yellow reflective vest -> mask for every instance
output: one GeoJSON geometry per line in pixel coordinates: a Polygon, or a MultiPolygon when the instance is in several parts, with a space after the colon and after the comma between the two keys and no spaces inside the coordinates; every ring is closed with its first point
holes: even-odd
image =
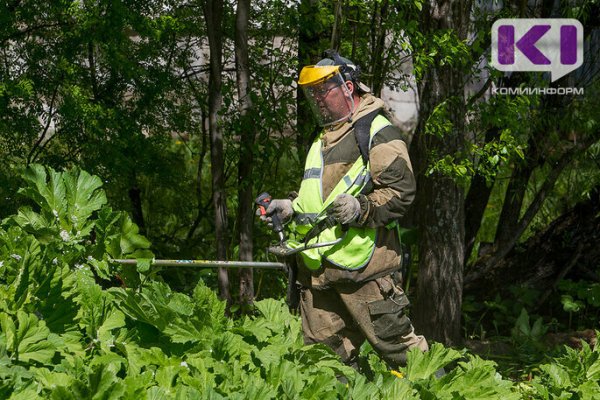
{"type": "MultiPolygon", "coordinates": [[[[326,210],[339,194],[346,193],[357,197],[370,179],[370,163],[365,164],[360,154],[356,161],[346,174],[336,185],[327,198],[323,200],[322,178],[323,164],[321,134],[313,143],[307,156],[303,178],[297,198],[293,202],[293,207],[296,214],[294,231],[301,236],[306,234],[311,228],[313,224],[326,216],[326,210]]],[[[341,242],[335,245],[305,250],[300,253],[307,268],[314,270],[319,269],[323,258],[334,265],[349,270],[357,270],[367,265],[371,258],[375,249],[376,229],[351,226],[341,242]]],[[[334,241],[343,234],[341,226],[337,226],[323,230],[320,234],[309,241],[306,245],[334,241]]],[[[392,124],[383,116],[378,114],[372,121],[369,133],[370,134],[369,149],[376,134],[382,129],[392,124]]],[[[300,242],[290,240],[287,245],[293,248],[301,246],[300,242]]]]}

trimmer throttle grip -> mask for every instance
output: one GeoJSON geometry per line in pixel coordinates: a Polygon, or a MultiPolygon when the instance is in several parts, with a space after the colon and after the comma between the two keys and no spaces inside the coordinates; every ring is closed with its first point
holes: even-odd
{"type": "MultiPolygon", "coordinates": [[[[266,211],[270,204],[272,200],[271,195],[267,192],[263,192],[256,198],[255,202],[258,206],[260,211],[261,216],[266,216],[266,211]]],[[[283,225],[280,220],[276,212],[275,212],[270,215],[270,217],[273,225],[273,229],[279,236],[281,242],[285,240],[283,233],[283,225]]]]}

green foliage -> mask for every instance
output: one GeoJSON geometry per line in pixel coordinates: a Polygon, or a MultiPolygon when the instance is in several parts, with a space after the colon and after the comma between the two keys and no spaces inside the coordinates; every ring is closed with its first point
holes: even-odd
{"type": "Polygon", "coordinates": [[[555,358],[552,363],[540,365],[540,374],[534,378],[530,386],[522,384],[524,391],[534,399],[568,399],[572,398],[587,399],[594,399],[600,397],[600,387],[598,383],[600,379],[600,352],[597,345],[592,349],[587,343],[582,341],[582,347],[580,351],[565,346],[563,355],[555,358]]]}
{"type": "Polygon", "coordinates": [[[511,337],[515,344],[520,348],[524,349],[534,347],[538,347],[541,340],[547,329],[543,324],[543,321],[541,317],[537,318],[533,324],[530,323],[530,318],[528,312],[523,308],[515,323],[515,325],[511,331],[511,337]]]}
{"type": "MultiPolygon", "coordinates": [[[[514,98],[503,96],[495,96],[487,102],[474,104],[471,109],[467,111],[470,118],[467,128],[475,132],[474,140],[464,141],[465,149],[455,153],[442,156],[433,152],[429,155],[429,167],[426,174],[436,173],[449,177],[462,184],[467,185],[472,177],[477,174],[483,177],[489,185],[493,184],[496,177],[507,163],[516,163],[523,162],[525,158],[527,129],[521,121],[529,117],[531,107],[535,104],[535,100],[522,96],[514,98]],[[485,138],[487,131],[496,132],[491,139],[485,138]]],[[[446,99],[437,105],[430,114],[425,124],[424,133],[435,137],[440,140],[448,140],[454,136],[451,110],[457,107],[457,99],[446,99]]]]}
{"type": "MultiPolygon", "coordinates": [[[[175,7],[170,1],[34,2],[4,5],[0,13],[1,64],[0,77],[0,208],[4,219],[0,232],[0,308],[7,330],[38,326],[30,332],[49,330],[47,342],[52,343],[53,361],[0,362],[0,397],[85,398],[96,397],[241,397],[238,387],[257,387],[248,397],[293,397],[298,390],[324,398],[340,387],[330,376],[296,378],[296,368],[280,362],[281,375],[294,370],[286,387],[260,385],[266,371],[252,369],[275,358],[276,351],[248,357],[227,350],[226,342],[264,347],[276,335],[260,315],[246,328],[221,319],[220,302],[188,272],[161,272],[161,276],[194,295],[181,297],[164,284],[150,266],[150,240],[156,255],[211,259],[214,255],[209,166],[206,155],[206,60],[200,60],[197,51],[205,34],[205,23],[196,4],[175,7]],[[231,393],[218,386],[234,378],[205,351],[214,344],[197,339],[211,336],[207,323],[222,340],[214,343],[221,357],[236,359],[241,370],[231,393]],[[100,180],[83,172],[67,174],[33,165],[22,184],[16,173],[37,160],[58,169],[72,164],[102,176],[106,195],[100,188],[100,180]],[[210,365],[201,374],[202,386],[183,365],[184,349],[210,365]],[[137,267],[120,267],[109,260],[119,257],[139,258],[137,267]],[[139,227],[125,214],[106,206],[107,199],[116,208],[132,212],[139,227]],[[138,190],[142,204],[132,199],[138,190]]],[[[474,174],[482,174],[491,185],[496,177],[510,176],[514,166],[527,163],[536,169],[525,202],[526,207],[554,164],[564,152],[596,135],[598,125],[597,88],[586,87],[586,96],[569,104],[533,96],[497,96],[469,105],[466,132],[455,132],[453,110],[465,99],[444,98],[426,122],[430,139],[453,140],[458,133],[468,140],[457,154],[429,153],[428,172],[450,177],[466,185],[474,174]],[[483,137],[489,130],[499,130],[491,141],[483,137]]],[[[270,1],[254,4],[250,30],[255,168],[255,192],[276,188],[278,198],[298,186],[303,141],[288,132],[311,124],[295,117],[296,38],[299,26],[314,39],[312,55],[330,46],[333,2],[299,2],[270,1]],[[317,10],[303,10],[313,4],[317,10]]],[[[463,75],[481,76],[478,61],[489,45],[490,24],[499,15],[511,17],[514,10],[507,7],[490,14],[476,7],[469,42],[461,41],[454,30],[438,30],[427,36],[422,35],[424,2],[344,1],[340,50],[362,66],[365,83],[407,88],[406,63],[412,58],[418,86],[429,68],[451,68],[463,75]],[[385,48],[377,50],[378,35],[385,39],[385,48]]],[[[545,226],[567,206],[587,196],[600,179],[597,163],[600,148],[596,143],[563,173],[528,233],[545,226]]],[[[235,231],[236,181],[240,127],[247,122],[238,119],[234,74],[225,73],[223,91],[225,105],[219,122],[225,137],[229,226],[235,231]]],[[[410,382],[387,375],[381,361],[371,352],[367,360],[378,372],[374,382],[395,382],[377,385],[379,393],[361,375],[336,396],[402,398],[417,393],[410,382]]],[[[518,315],[522,305],[506,298],[473,307],[487,306],[495,324],[479,331],[509,332],[515,326],[527,327],[525,337],[537,338],[537,329],[518,315]]],[[[564,304],[579,326],[597,321],[595,289],[561,288],[564,304]]],[[[483,236],[493,236],[508,179],[500,179],[484,220],[483,236]]],[[[261,296],[280,295],[283,277],[260,273],[257,287],[261,296]]],[[[226,20],[224,62],[232,61],[233,2],[225,4],[226,20]]],[[[565,15],[589,22],[596,2],[586,2],[583,6],[561,5],[565,15]]],[[[255,248],[264,249],[271,233],[263,229],[257,237],[255,248]]],[[[9,345],[11,358],[20,351],[14,341],[9,345]]],[[[211,284],[216,275],[208,271],[202,275],[211,284]]],[[[493,84],[501,82],[500,75],[491,71],[493,84]]],[[[236,243],[232,244],[229,255],[236,256],[236,243]]],[[[533,82],[526,74],[521,85],[533,82]]]]}
{"type": "MultiPolygon", "coordinates": [[[[540,295],[539,291],[526,286],[509,286],[510,296],[503,297],[498,294],[492,299],[481,301],[476,300],[474,296],[466,296],[463,302],[463,316],[465,323],[466,338],[471,339],[475,338],[484,340],[490,337],[506,337],[517,338],[522,335],[526,337],[531,336],[530,316],[527,310],[533,309],[540,295]]],[[[536,330],[534,337],[539,337],[540,333],[536,330]]]]}
{"type": "Polygon", "coordinates": [[[412,32],[414,68],[414,74],[417,81],[421,81],[427,71],[433,67],[453,67],[457,69],[464,69],[469,70],[473,62],[473,56],[470,48],[467,43],[458,37],[458,33],[454,30],[447,30],[439,29],[427,36],[417,31],[412,32]]]}
{"type": "Polygon", "coordinates": [[[564,312],[569,314],[569,328],[583,329],[586,327],[595,326],[600,310],[600,284],[583,280],[575,282],[575,281],[564,279],[559,282],[558,289],[560,294],[560,303],[564,312]],[[574,316],[575,324],[572,324],[574,316]]]}
{"type": "MultiPolygon", "coordinates": [[[[147,252],[149,244],[122,214],[111,210],[104,201],[104,193],[97,179],[77,169],[61,172],[33,165],[25,174],[22,194],[35,202],[36,208],[27,207],[2,222],[0,237],[0,394],[4,398],[94,399],[99,398],[129,399],[150,398],[272,399],[289,398],[316,399],[379,399],[383,398],[432,399],[518,398],[517,387],[499,375],[493,362],[436,344],[425,354],[416,349],[408,352],[408,366],[389,372],[384,362],[366,347],[361,356],[373,372],[368,378],[344,363],[325,345],[303,345],[300,317],[290,314],[282,300],[266,299],[255,303],[255,313],[234,321],[225,316],[225,304],[203,283],[198,284],[190,295],[175,292],[163,282],[154,278],[150,268],[143,267],[124,271],[112,265],[111,256],[147,252]],[[126,282],[136,282],[135,286],[103,288],[115,274],[130,275],[126,282]],[[446,368],[446,376],[435,377],[440,368],[446,368]],[[76,220],[68,217],[74,213],[79,216],[76,220]]],[[[583,352],[569,351],[565,357],[540,368],[542,375],[528,386],[523,383],[518,389],[533,391],[540,398],[564,390],[592,397],[597,387],[582,378],[595,381],[600,370],[597,351],[584,347],[583,352]]],[[[530,328],[525,312],[517,321],[520,334],[537,336],[537,322],[530,328]]]]}
{"type": "Polygon", "coordinates": [[[468,360],[458,361],[458,366],[449,371],[439,379],[434,377],[437,371],[462,358],[464,356],[459,352],[436,343],[425,354],[414,348],[408,354],[408,366],[403,370],[410,381],[414,382],[414,386],[422,399],[483,399],[492,398],[515,399],[519,398],[511,382],[503,379],[496,371],[494,362],[483,360],[476,356],[469,355],[468,360]]]}

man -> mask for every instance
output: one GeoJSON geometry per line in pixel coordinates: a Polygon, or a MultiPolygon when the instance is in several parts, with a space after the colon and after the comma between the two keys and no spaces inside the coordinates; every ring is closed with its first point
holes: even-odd
{"type": "Polygon", "coordinates": [[[298,82],[323,130],[308,153],[302,184],[296,198],[273,200],[262,218],[266,220],[274,213],[300,237],[329,216],[335,219],[337,226],[325,225],[319,235],[308,240],[308,245],[342,238],[341,242],[335,245],[307,250],[300,253],[298,279],[301,289],[300,306],[305,343],[323,343],[329,346],[347,363],[355,366],[359,349],[365,339],[392,368],[406,364],[406,350],[415,346],[426,352],[428,346],[424,337],[416,335],[405,310],[409,303],[398,282],[393,278],[401,267],[402,253],[396,221],[403,216],[414,198],[416,187],[406,145],[399,132],[384,115],[384,102],[371,94],[369,88],[359,81],[360,70],[354,63],[332,51],[327,51],[325,58],[315,65],[302,68],[298,82]]]}

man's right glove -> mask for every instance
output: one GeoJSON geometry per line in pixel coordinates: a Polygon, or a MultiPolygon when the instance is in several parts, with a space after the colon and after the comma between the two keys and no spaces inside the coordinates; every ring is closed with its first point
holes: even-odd
{"type": "Polygon", "coordinates": [[[266,210],[266,214],[261,216],[260,209],[257,210],[256,215],[259,216],[262,221],[267,223],[268,228],[272,228],[273,226],[271,215],[275,213],[283,225],[287,224],[293,216],[294,212],[292,205],[292,201],[288,199],[273,199],[270,203],[266,210]]]}

